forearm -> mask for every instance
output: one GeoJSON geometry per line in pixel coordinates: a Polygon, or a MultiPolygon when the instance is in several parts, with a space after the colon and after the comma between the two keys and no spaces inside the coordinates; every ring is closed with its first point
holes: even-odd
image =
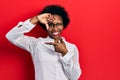
{"type": "Polygon", "coordinates": [[[66,69],[65,73],[69,76],[70,80],[78,80],[81,74],[81,69],[77,66],[73,64],[71,68],[66,68],[66,69]]]}
{"type": "Polygon", "coordinates": [[[80,66],[75,64],[72,59],[71,59],[67,61],[67,59],[63,59],[59,62],[61,62],[64,69],[65,74],[67,75],[70,80],[78,80],[79,76],[80,76],[81,72],[80,66]]]}
{"type": "Polygon", "coordinates": [[[60,61],[64,69],[65,74],[67,75],[70,80],[77,80],[81,74],[81,71],[79,63],[79,57],[78,53],[79,55],[77,48],[74,48],[74,50],[71,49],[73,48],[69,49],[67,54],[62,57],[61,55],[60,60],[60,61]]]}
{"type": "Polygon", "coordinates": [[[18,38],[22,36],[23,36],[23,34],[32,30],[35,26],[36,25],[33,25],[30,21],[30,19],[29,19],[24,22],[19,22],[17,26],[16,26],[7,33],[6,36],[7,39],[12,42],[18,38]]]}

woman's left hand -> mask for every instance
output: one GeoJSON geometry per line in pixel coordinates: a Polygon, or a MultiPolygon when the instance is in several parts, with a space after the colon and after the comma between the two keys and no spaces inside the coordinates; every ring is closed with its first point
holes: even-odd
{"type": "Polygon", "coordinates": [[[51,45],[53,45],[55,49],[55,51],[61,53],[63,57],[68,51],[64,42],[62,38],[59,42],[46,42],[46,44],[51,45]]]}

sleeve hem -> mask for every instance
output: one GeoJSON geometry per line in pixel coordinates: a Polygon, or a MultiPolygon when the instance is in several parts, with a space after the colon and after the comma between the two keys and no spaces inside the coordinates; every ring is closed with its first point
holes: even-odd
{"type": "Polygon", "coordinates": [[[71,52],[67,52],[69,53],[65,53],[67,54],[63,56],[61,55],[59,59],[61,61],[59,62],[66,63],[67,65],[68,61],[72,58],[72,53],[71,52]]]}

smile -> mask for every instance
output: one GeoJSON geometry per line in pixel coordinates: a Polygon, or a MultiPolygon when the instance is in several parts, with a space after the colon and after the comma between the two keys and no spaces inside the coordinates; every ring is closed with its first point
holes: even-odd
{"type": "Polygon", "coordinates": [[[52,34],[55,36],[59,35],[59,32],[53,32],[52,34]]]}

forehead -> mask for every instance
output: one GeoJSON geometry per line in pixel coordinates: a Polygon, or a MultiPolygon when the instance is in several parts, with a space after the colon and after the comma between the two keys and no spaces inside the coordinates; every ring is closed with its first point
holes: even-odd
{"type": "Polygon", "coordinates": [[[54,17],[54,21],[52,22],[62,22],[62,17],[58,15],[53,15],[54,17]]]}

